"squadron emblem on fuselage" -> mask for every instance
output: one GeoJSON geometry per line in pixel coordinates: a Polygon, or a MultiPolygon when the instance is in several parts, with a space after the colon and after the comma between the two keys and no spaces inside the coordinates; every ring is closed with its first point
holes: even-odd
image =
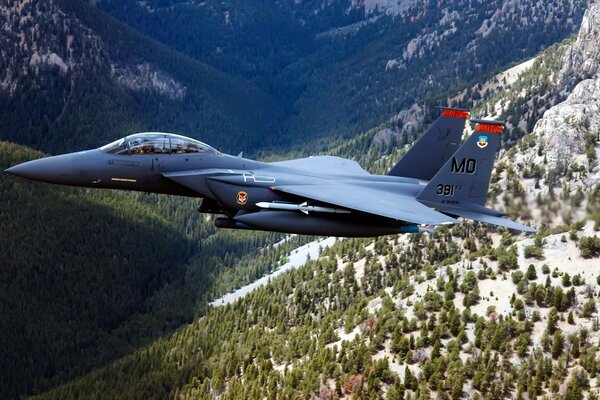
{"type": "Polygon", "coordinates": [[[241,205],[245,205],[246,204],[248,199],[248,195],[247,192],[243,191],[239,191],[238,193],[237,191],[237,196],[236,201],[237,199],[237,204],[241,205]]]}

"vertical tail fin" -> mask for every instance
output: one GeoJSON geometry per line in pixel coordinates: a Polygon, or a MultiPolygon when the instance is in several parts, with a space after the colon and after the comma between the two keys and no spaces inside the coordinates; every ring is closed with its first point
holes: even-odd
{"type": "Polygon", "coordinates": [[[388,173],[388,175],[406,177],[425,180],[430,180],[458,148],[460,144],[460,140],[469,114],[467,110],[451,108],[443,108],[441,115],[432,125],[428,130],[397,163],[388,173]]]}
{"type": "Polygon", "coordinates": [[[438,204],[448,205],[452,207],[463,208],[467,206],[483,207],[485,204],[495,157],[499,147],[505,122],[481,120],[471,120],[476,123],[475,131],[455,153],[450,157],[439,171],[430,181],[416,199],[429,205],[438,204]]]}
{"type": "Polygon", "coordinates": [[[420,202],[439,211],[455,217],[457,216],[525,232],[535,232],[535,229],[501,217],[503,213],[485,207],[493,165],[501,140],[501,135],[504,129],[504,121],[471,120],[476,123],[475,131],[444,165],[440,170],[430,181],[417,198],[420,202]]]}

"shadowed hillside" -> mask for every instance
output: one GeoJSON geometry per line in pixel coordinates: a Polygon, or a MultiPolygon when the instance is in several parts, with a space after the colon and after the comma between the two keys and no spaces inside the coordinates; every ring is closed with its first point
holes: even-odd
{"type": "MultiPolygon", "coordinates": [[[[0,174],[0,311],[0,341],[4,344],[0,350],[0,397],[13,397],[46,389],[132,351],[137,347],[190,321],[194,316],[203,314],[210,299],[257,278],[276,266],[282,254],[305,239],[292,240],[272,251],[264,259],[256,258],[260,251],[281,238],[281,234],[225,231],[216,232],[211,220],[205,220],[196,212],[194,200],[96,190],[90,192],[27,181],[0,174]]],[[[0,169],[42,155],[21,146],[0,142],[0,169]]]]}

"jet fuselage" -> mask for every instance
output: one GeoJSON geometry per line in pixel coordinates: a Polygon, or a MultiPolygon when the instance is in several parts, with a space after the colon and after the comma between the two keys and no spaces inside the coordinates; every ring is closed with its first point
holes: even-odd
{"type": "Polygon", "coordinates": [[[485,204],[495,156],[499,148],[504,124],[499,121],[475,120],[475,132],[460,146],[460,141],[468,111],[445,108],[439,118],[386,175],[372,175],[354,161],[338,157],[321,156],[267,163],[224,154],[197,140],[174,134],[150,132],[131,135],[97,149],[40,159],[13,166],[6,172],[30,179],[64,185],[139,191],[196,197],[202,199],[197,211],[224,215],[214,221],[216,226],[224,228],[267,230],[291,233],[336,236],[373,236],[430,231],[432,226],[461,223],[456,217],[461,217],[529,232],[534,229],[503,218],[503,212],[486,208],[485,204]]]}
{"type": "Polygon", "coordinates": [[[272,189],[277,185],[327,185],[332,182],[349,184],[364,187],[365,191],[375,188],[392,193],[402,192],[414,197],[422,190],[426,182],[420,180],[393,176],[333,171],[325,169],[307,169],[305,164],[297,168],[276,163],[267,163],[229,155],[208,147],[202,152],[195,153],[139,154],[112,154],[101,149],[97,149],[38,159],[9,168],[7,172],[33,180],[64,185],[94,188],[128,190],[195,197],[203,199],[198,210],[202,212],[224,214],[228,217],[217,219],[216,225],[225,228],[269,230],[305,234],[352,236],[372,236],[404,232],[417,232],[417,228],[401,222],[393,222],[377,216],[338,208],[310,199],[283,193],[272,189]],[[311,211],[302,212],[301,204],[309,202],[304,209],[312,207],[311,211]],[[169,178],[170,174],[176,174],[176,180],[169,178]]]}

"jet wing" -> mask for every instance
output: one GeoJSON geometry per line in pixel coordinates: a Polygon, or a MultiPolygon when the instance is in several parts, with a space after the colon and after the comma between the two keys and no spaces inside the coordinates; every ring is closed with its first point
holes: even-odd
{"type": "Polygon", "coordinates": [[[307,172],[322,171],[326,171],[329,173],[338,175],[359,174],[369,174],[356,161],[334,156],[315,156],[311,157],[270,163],[270,165],[286,167],[307,172]]]}
{"type": "Polygon", "coordinates": [[[430,225],[451,224],[460,223],[460,221],[434,210],[420,203],[416,199],[401,194],[380,190],[355,186],[355,185],[332,182],[324,185],[291,185],[273,186],[274,190],[358,211],[409,223],[430,225]]]}

